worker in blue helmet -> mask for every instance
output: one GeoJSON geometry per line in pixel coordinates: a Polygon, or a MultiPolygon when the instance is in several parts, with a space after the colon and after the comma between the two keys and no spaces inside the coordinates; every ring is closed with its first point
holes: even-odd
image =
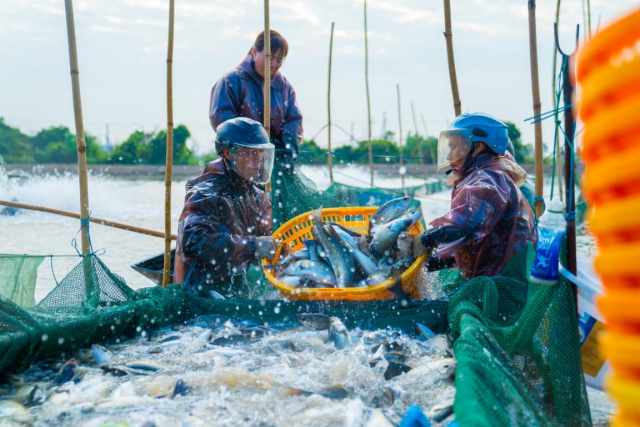
{"type": "Polygon", "coordinates": [[[518,165],[507,149],[509,145],[508,130],[504,123],[485,113],[461,114],[451,124],[447,130],[441,132],[438,143],[438,170],[447,168],[448,183],[453,186],[452,192],[451,209],[447,214],[432,221],[430,228],[414,240],[414,251],[419,253],[435,250],[434,256],[430,257],[427,266],[430,270],[457,265],[463,277],[469,279],[478,276],[493,276],[499,273],[515,253],[524,249],[530,240],[534,223],[533,212],[519,188],[524,182],[527,173],[518,165]]]}
{"type": "Polygon", "coordinates": [[[219,158],[207,164],[201,176],[187,182],[185,204],[179,220],[174,277],[177,283],[183,283],[189,292],[202,296],[229,297],[240,296],[247,293],[247,281],[243,277],[250,262],[275,255],[276,244],[271,235],[273,231],[271,203],[265,192],[265,184],[269,182],[273,168],[275,149],[262,125],[250,118],[238,117],[224,122],[217,129],[215,144],[219,158]]]}

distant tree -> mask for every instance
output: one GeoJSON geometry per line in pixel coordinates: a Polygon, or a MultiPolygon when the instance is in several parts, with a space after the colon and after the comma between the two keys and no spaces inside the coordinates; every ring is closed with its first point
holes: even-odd
{"type": "MultiPolygon", "coordinates": [[[[77,145],[76,136],[66,127],[58,126],[41,130],[38,134],[30,139],[31,145],[33,152],[34,158],[37,163],[77,163],[77,145]]],[[[90,135],[85,136],[87,162],[91,164],[102,163],[107,159],[107,154],[97,142],[96,138],[90,135]]]]}
{"type": "Polygon", "coordinates": [[[0,156],[6,163],[32,163],[34,160],[33,153],[31,149],[29,136],[22,133],[19,129],[11,127],[4,123],[4,119],[0,117],[0,156]]]}
{"type": "Polygon", "coordinates": [[[503,122],[507,125],[508,129],[508,136],[514,147],[515,155],[515,160],[519,163],[533,162],[533,148],[531,144],[525,145],[522,141],[521,132],[514,123],[507,121],[503,122]]]}
{"type": "Polygon", "coordinates": [[[424,138],[423,136],[414,133],[410,133],[406,140],[406,142],[403,151],[404,156],[417,157],[414,159],[406,159],[405,162],[416,163],[420,163],[420,146],[422,149],[422,158],[424,159],[423,163],[427,164],[436,162],[437,150],[437,138],[433,137],[424,138]]]}
{"type": "Polygon", "coordinates": [[[303,164],[328,164],[327,150],[320,147],[317,144],[314,140],[309,140],[302,143],[299,148],[299,154],[298,163],[303,164]]]}
{"type": "MultiPolygon", "coordinates": [[[[153,133],[145,133],[141,131],[136,131],[120,144],[116,146],[110,156],[110,162],[118,164],[152,164],[161,165],[166,163],[166,152],[167,132],[163,130],[155,134],[153,133]]],[[[190,133],[184,124],[174,128],[173,139],[173,164],[197,164],[198,162],[193,153],[187,146],[187,141],[190,136],[190,133]]]]}
{"type": "Polygon", "coordinates": [[[127,139],[120,144],[116,145],[110,156],[110,162],[117,164],[137,164],[141,162],[141,158],[139,156],[139,147],[143,147],[150,138],[150,135],[138,130],[133,132],[127,139]]]}

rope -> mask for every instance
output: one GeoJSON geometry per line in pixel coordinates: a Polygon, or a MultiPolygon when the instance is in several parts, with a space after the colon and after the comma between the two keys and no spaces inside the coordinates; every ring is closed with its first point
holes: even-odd
{"type": "Polygon", "coordinates": [[[94,251],[91,239],[90,232],[90,227],[89,229],[90,223],[91,214],[89,211],[87,218],[80,218],[81,226],[74,237],[71,242],[72,247],[76,250],[77,255],[80,257],[87,257],[103,255],[106,251],[106,249],[102,248],[97,251],[94,251]],[[82,254],[78,248],[77,239],[78,234],[80,233],[85,226],[87,230],[87,234],[89,242],[90,252],[89,254],[82,254]]]}

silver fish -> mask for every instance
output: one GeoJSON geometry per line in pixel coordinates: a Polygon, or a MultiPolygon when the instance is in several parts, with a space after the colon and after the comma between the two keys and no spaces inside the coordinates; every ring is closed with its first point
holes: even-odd
{"type": "Polygon", "coordinates": [[[318,262],[320,261],[318,255],[317,248],[318,244],[317,241],[313,240],[306,240],[302,242],[309,254],[309,260],[313,261],[318,262]]]}
{"type": "Polygon", "coordinates": [[[302,279],[300,276],[296,276],[284,275],[280,277],[279,276],[278,280],[287,285],[293,287],[298,287],[302,283],[302,279]]]}
{"type": "Polygon", "coordinates": [[[114,356],[112,352],[105,348],[97,344],[91,344],[91,351],[94,359],[96,363],[101,364],[109,362],[114,356]]]}
{"type": "Polygon", "coordinates": [[[304,313],[296,315],[296,318],[301,324],[310,329],[317,330],[326,330],[330,328],[331,322],[331,318],[326,315],[318,313],[304,313]]]}
{"type": "Polygon", "coordinates": [[[330,317],[330,323],[328,341],[332,341],[337,349],[342,349],[346,347],[350,342],[348,331],[344,324],[336,317],[330,317]]]}
{"type": "Polygon", "coordinates": [[[369,247],[372,254],[377,258],[381,258],[388,249],[392,248],[397,239],[400,234],[408,229],[420,218],[421,214],[420,213],[416,213],[387,223],[379,227],[373,238],[369,247]]]}
{"type": "Polygon", "coordinates": [[[412,250],[412,238],[405,231],[398,236],[397,243],[399,251],[401,255],[400,259],[400,263],[404,265],[405,267],[409,267],[413,261],[412,250]]]}
{"type": "Polygon", "coordinates": [[[334,271],[338,288],[346,288],[354,283],[356,269],[353,257],[347,248],[342,245],[331,235],[327,231],[324,227],[321,216],[322,212],[322,207],[313,212],[313,220],[315,224],[319,238],[326,250],[334,271]]]}
{"type": "Polygon", "coordinates": [[[291,253],[288,255],[282,260],[278,263],[285,265],[298,260],[309,260],[310,258],[310,252],[309,250],[305,248],[291,253]]]}
{"type": "Polygon", "coordinates": [[[378,266],[366,255],[360,251],[355,240],[349,235],[338,227],[334,227],[329,232],[338,242],[342,247],[346,247],[352,255],[355,264],[359,266],[366,276],[373,274],[377,270],[378,266]]]}
{"type": "Polygon", "coordinates": [[[351,231],[340,225],[335,223],[329,223],[325,225],[325,226],[330,234],[332,229],[346,242],[353,246],[357,246],[357,239],[359,239],[360,235],[354,236],[351,231]]]}
{"type": "Polygon", "coordinates": [[[379,225],[387,223],[395,219],[404,213],[411,203],[412,198],[408,196],[400,198],[394,199],[387,202],[380,206],[371,217],[369,223],[369,233],[371,236],[373,228],[379,225]]]}
{"type": "Polygon", "coordinates": [[[337,282],[333,272],[329,267],[321,263],[308,260],[300,260],[302,261],[297,261],[285,267],[283,271],[286,275],[297,276],[304,280],[310,280],[320,284],[333,287],[337,286],[337,282]]]}

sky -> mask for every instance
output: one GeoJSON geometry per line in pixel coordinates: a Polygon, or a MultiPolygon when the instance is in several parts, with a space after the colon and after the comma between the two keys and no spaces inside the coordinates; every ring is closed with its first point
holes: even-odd
{"type": "MultiPolygon", "coordinates": [[[[83,111],[86,131],[105,143],[108,134],[111,144],[121,142],[134,130],[156,131],[166,127],[166,66],[169,0],[74,0],[83,111]]],[[[416,131],[436,136],[454,117],[445,45],[443,3],[439,0],[368,0],[369,68],[373,138],[381,136],[383,129],[397,133],[399,127],[396,85],[400,85],[403,134],[416,131]]],[[[305,137],[326,146],[327,88],[330,23],[335,22],[331,108],[333,122],[342,129],[333,130],[333,146],[348,142],[351,132],[357,140],[367,137],[363,0],[270,0],[270,22],[288,41],[291,49],[281,71],[295,88],[304,118],[305,137]]],[[[515,123],[522,130],[524,143],[534,142],[533,126],[523,120],[533,115],[530,67],[527,0],[452,0],[453,42],[463,112],[481,111],[515,123]]],[[[63,125],[74,129],[64,0],[0,0],[0,118],[31,135],[45,127],[63,125]]],[[[174,123],[186,125],[192,132],[191,145],[200,155],[212,151],[214,135],[208,120],[210,89],[220,77],[240,63],[264,25],[264,3],[259,0],[176,0],[174,67],[174,123]]],[[[542,112],[552,109],[553,26],[556,0],[538,0],[536,9],[542,112]]],[[[592,33],[639,5],[638,0],[591,0],[592,33]]],[[[560,28],[561,47],[566,51],[573,51],[576,24],[583,26],[582,0],[563,0],[561,9],[560,28]]],[[[543,121],[544,144],[552,145],[553,122],[543,121]]]]}

